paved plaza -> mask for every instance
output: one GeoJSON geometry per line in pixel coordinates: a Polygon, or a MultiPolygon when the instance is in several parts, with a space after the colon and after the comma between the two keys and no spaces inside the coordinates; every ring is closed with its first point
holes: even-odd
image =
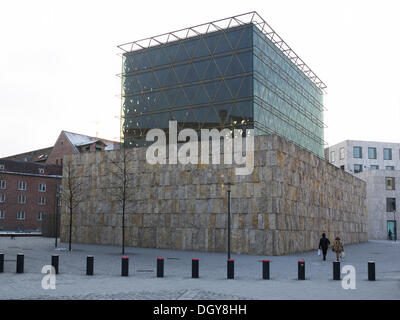
{"type": "Polygon", "coordinates": [[[226,254],[220,253],[168,250],[128,247],[125,254],[129,259],[129,277],[121,277],[121,247],[111,246],[73,244],[72,251],[67,251],[68,244],[62,242],[55,250],[54,239],[38,237],[17,237],[13,240],[8,237],[0,237],[0,253],[5,253],[4,273],[0,273],[0,299],[155,299],[159,300],[170,299],[220,299],[225,300],[250,299],[400,299],[400,243],[388,241],[370,241],[365,243],[345,246],[346,256],[340,266],[351,265],[356,268],[356,289],[342,289],[342,281],[332,281],[332,263],[335,254],[329,250],[326,262],[315,251],[285,256],[261,256],[232,254],[235,261],[235,279],[226,279],[226,254]],[[59,254],[59,273],[56,277],[56,289],[42,289],[42,280],[45,275],[41,273],[42,267],[51,263],[52,254],[59,254]],[[200,279],[191,279],[191,258],[198,258],[200,265],[200,279]],[[16,253],[24,253],[25,258],[24,274],[16,274],[16,253]],[[156,261],[157,257],[163,257],[165,262],[164,278],[156,278],[156,261]],[[297,263],[304,258],[306,269],[306,281],[297,280],[297,263]],[[376,261],[376,281],[368,281],[367,264],[371,260],[376,261]],[[86,276],[86,255],[94,255],[94,276],[86,276]],[[262,259],[270,259],[270,280],[262,280],[262,259]]]}

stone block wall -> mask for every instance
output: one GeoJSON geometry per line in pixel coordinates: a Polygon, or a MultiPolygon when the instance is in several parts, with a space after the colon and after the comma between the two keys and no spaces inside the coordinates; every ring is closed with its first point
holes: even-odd
{"type": "MultiPolygon", "coordinates": [[[[146,162],[146,148],[129,149],[129,176],[132,183],[129,193],[131,197],[127,204],[125,222],[125,243],[129,246],[223,252],[227,250],[227,182],[232,183],[231,190],[232,236],[231,244],[232,252],[265,255],[282,255],[316,249],[323,231],[330,239],[340,235],[345,244],[367,241],[366,187],[365,182],[343,171],[324,160],[276,135],[255,136],[254,169],[252,174],[245,176],[235,175],[234,165],[171,165],[151,165],[146,162]]],[[[64,162],[70,161],[79,179],[86,184],[84,199],[76,209],[73,218],[72,241],[82,243],[120,245],[122,241],[122,212],[121,205],[111,187],[118,179],[112,173],[117,167],[111,162],[121,160],[122,150],[65,156],[64,162]]],[[[62,241],[68,241],[69,215],[67,208],[63,208],[61,232],[62,241]]]]}

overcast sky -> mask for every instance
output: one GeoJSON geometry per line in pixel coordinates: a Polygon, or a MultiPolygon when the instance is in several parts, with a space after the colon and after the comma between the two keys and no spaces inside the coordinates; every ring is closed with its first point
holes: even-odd
{"type": "Polygon", "coordinates": [[[370,140],[400,142],[400,35],[400,0],[363,1],[353,0],[309,0],[215,1],[127,1],[123,0],[103,1],[70,1],[14,0],[0,2],[0,156],[7,156],[53,145],[61,130],[76,132],[111,139],[119,138],[120,92],[120,79],[115,75],[121,72],[121,60],[117,45],[147,37],[251,11],[257,11],[327,85],[325,121],[329,127],[325,130],[325,140],[331,145],[346,139],[370,140]]]}

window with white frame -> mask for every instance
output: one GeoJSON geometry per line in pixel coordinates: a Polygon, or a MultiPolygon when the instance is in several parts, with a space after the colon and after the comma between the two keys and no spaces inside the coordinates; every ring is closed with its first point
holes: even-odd
{"type": "Polygon", "coordinates": [[[45,192],[46,190],[46,184],[40,183],[39,186],[39,192],[45,192]]]}
{"type": "Polygon", "coordinates": [[[22,194],[18,195],[18,203],[21,204],[25,204],[26,202],[26,195],[22,194]]]}
{"type": "Polygon", "coordinates": [[[27,185],[25,181],[19,181],[18,186],[18,190],[26,190],[26,187],[27,185]]]}
{"type": "Polygon", "coordinates": [[[0,193],[0,203],[5,202],[6,197],[4,193],[0,193]]]}
{"type": "Polygon", "coordinates": [[[45,172],[44,168],[39,168],[39,173],[43,174],[45,172]]]}
{"type": "Polygon", "coordinates": [[[340,160],[343,160],[345,157],[345,151],[344,147],[341,147],[339,153],[340,151],[340,160]]]}
{"type": "Polygon", "coordinates": [[[334,162],[335,160],[335,151],[331,151],[329,156],[329,160],[330,162],[334,162]]]}
{"type": "Polygon", "coordinates": [[[6,180],[0,180],[0,189],[6,189],[6,180]]]}
{"type": "Polygon", "coordinates": [[[25,211],[18,211],[17,216],[17,220],[24,220],[26,219],[26,215],[25,211]]]}
{"type": "Polygon", "coordinates": [[[46,204],[46,200],[45,197],[42,196],[40,197],[39,198],[38,204],[41,205],[45,205],[46,204]]]}
{"type": "Polygon", "coordinates": [[[0,210],[0,219],[5,219],[5,210],[0,210]]]}
{"type": "Polygon", "coordinates": [[[37,218],[38,221],[42,221],[43,219],[44,212],[43,214],[43,212],[39,212],[37,218]]]}
{"type": "Polygon", "coordinates": [[[385,177],[385,180],[386,190],[395,190],[395,177],[385,177]]]}

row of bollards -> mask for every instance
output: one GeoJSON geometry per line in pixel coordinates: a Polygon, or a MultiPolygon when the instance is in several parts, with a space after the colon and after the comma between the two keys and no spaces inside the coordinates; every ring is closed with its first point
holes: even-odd
{"type": "MultiPolygon", "coordinates": [[[[270,260],[262,260],[262,279],[269,280],[270,278],[270,260]]],[[[16,273],[24,273],[24,254],[18,252],[16,263],[16,273]]],[[[86,275],[94,275],[94,256],[87,256],[86,261],[86,275]]],[[[121,276],[129,276],[129,257],[122,257],[121,268],[121,276]]],[[[341,280],[340,263],[339,261],[333,261],[333,280],[341,280]]],[[[227,279],[234,279],[234,259],[227,259],[227,279]]],[[[368,281],[375,281],[375,261],[368,261],[368,281]]],[[[305,280],[305,261],[301,259],[298,263],[298,280],[305,280]]],[[[164,258],[157,258],[157,277],[164,277],[164,258]]],[[[199,259],[192,259],[192,278],[199,278],[199,259]]],[[[51,264],[54,268],[56,274],[59,274],[59,255],[51,255],[51,264]]],[[[0,273],[4,273],[4,254],[0,252],[0,273]]]]}

